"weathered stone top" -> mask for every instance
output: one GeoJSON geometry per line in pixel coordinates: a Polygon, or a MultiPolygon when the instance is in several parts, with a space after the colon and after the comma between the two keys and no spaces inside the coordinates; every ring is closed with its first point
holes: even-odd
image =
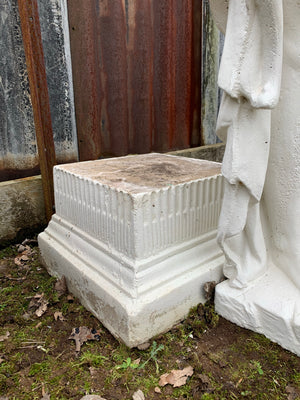
{"type": "Polygon", "coordinates": [[[146,192],[161,188],[201,179],[221,174],[221,164],[205,160],[199,160],[162,154],[152,153],[144,155],[136,155],[107,159],[74,163],[57,166],[56,168],[61,169],[78,176],[100,182],[120,190],[132,193],[139,193],[146,192]]]}

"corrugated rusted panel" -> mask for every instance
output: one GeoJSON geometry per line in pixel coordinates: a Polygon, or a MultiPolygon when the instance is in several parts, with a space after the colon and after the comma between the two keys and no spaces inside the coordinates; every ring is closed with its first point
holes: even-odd
{"type": "Polygon", "coordinates": [[[100,78],[99,51],[97,45],[97,29],[96,6],[94,0],[68,0],[68,8],[72,59],[75,102],[77,133],[80,160],[85,160],[91,158],[98,158],[101,154],[100,149],[101,145],[100,140],[100,130],[101,122],[100,111],[102,95],[100,85],[100,78]]]}
{"type": "Polygon", "coordinates": [[[165,151],[189,146],[193,127],[193,116],[195,93],[194,64],[193,51],[193,0],[172,0],[165,2],[154,0],[68,0],[70,26],[72,57],[77,125],[81,160],[110,155],[121,155],[131,153],[144,153],[152,150],[165,151]]]}
{"type": "Polygon", "coordinates": [[[146,153],[152,151],[153,113],[153,36],[152,9],[151,0],[141,0],[137,2],[129,0],[126,4],[125,8],[127,24],[127,46],[129,54],[128,64],[129,76],[128,85],[130,89],[128,98],[129,104],[129,139],[130,147],[129,151],[132,153],[146,153]]]}
{"type": "Polygon", "coordinates": [[[153,146],[156,151],[167,151],[172,143],[172,137],[175,127],[175,72],[176,68],[175,61],[175,35],[174,12],[173,1],[161,2],[157,1],[153,2],[154,20],[154,82],[153,86],[154,108],[154,121],[155,125],[154,132],[154,141],[153,146]]]}
{"type": "Polygon", "coordinates": [[[192,64],[193,42],[193,0],[175,0],[175,21],[176,25],[175,48],[176,81],[175,82],[175,122],[176,120],[174,135],[170,148],[186,148],[190,146],[190,139],[192,124],[192,64]]]}
{"type": "Polygon", "coordinates": [[[49,99],[44,59],[39,18],[37,0],[30,0],[26,1],[18,0],[21,26],[30,88],[36,134],[39,156],[40,167],[42,178],[45,205],[45,209],[47,220],[49,221],[53,212],[54,201],[53,178],[53,167],[55,164],[55,153],[51,120],[49,99]]]}
{"type": "Polygon", "coordinates": [[[94,159],[104,155],[111,155],[113,150],[116,155],[128,154],[128,125],[127,80],[126,21],[122,0],[107,1],[89,0],[69,0],[68,4],[74,87],[78,142],[80,160],[94,159]]]}
{"type": "Polygon", "coordinates": [[[101,74],[101,88],[104,97],[101,100],[101,123],[105,129],[105,134],[102,134],[102,154],[109,154],[124,155],[128,153],[128,93],[130,89],[127,84],[127,52],[126,39],[128,32],[126,14],[126,6],[123,0],[105,0],[103,1],[95,0],[98,10],[98,24],[97,22],[100,53],[100,69],[96,72],[101,74]]]}
{"type": "Polygon", "coordinates": [[[202,98],[201,94],[202,76],[202,47],[203,39],[202,35],[203,25],[203,5],[202,1],[197,0],[193,0],[193,42],[192,65],[192,122],[191,141],[190,143],[191,147],[196,147],[202,145],[201,138],[201,106],[202,98]]]}

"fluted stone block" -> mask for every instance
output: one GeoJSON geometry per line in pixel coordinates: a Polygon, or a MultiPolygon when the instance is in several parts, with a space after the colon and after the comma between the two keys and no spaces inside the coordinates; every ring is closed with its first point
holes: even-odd
{"type": "Polygon", "coordinates": [[[38,237],[42,257],[50,273],[59,276],[65,275],[70,290],[81,299],[82,303],[116,336],[132,347],[168,329],[185,316],[191,307],[204,300],[203,284],[208,281],[221,279],[223,258],[215,240],[223,190],[223,182],[220,172],[220,164],[212,162],[158,154],[149,154],[55,166],[54,176],[56,212],[47,229],[38,237]]]}

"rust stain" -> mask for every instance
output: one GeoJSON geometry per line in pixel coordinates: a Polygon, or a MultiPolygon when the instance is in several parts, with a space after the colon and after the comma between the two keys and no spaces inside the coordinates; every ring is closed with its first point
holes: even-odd
{"type": "Polygon", "coordinates": [[[55,153],[51,120],[49,99],[41,35],[38,10],[37,0],[18,1],[21,25],[30,89],[38,149],[40,166],[42,178],[46,216],[49,221],[53,212],[54,201],[53,178],[53,167],[55,164],[55,153]]]}
{"type": "MultiPolygon", "coordinates": [[[[97,26],[95,21],[96,13],[95,0],[69,0],[68,5],[70,34],[73,72],[73,76],[78,142],[80,160],[85,160],[97,158],[101,155],[100,128],[100,106],[103,95],[100,88],[99,75],[97,65],[98,55],[96,38],[97,38],[96,30],[97,26]]],[[[108,8],[106,2],[101,2],[104,9],[108,8]]]]}
{"type": "Polygon", "coordinates": [[[131,102],[129,111],[131,124],[130,125],[130,153],[149,153],[152,149],[153,115],[153,27],[151,17],[151,0],[140,0],[135,10],[134,41],[133,52],[130,57],[132,61],[130,72],[130,88],[131,102]]]}
{"type": "Polygon", "coordinates": [[[170,146],[172,148],[185,148],[189,147],[190,143],[191,117],[191,109],[192,89],[191,84],[192,80],[191,76],[192,68],[192,47],[193,49],[192,33],[193,13],[192,0],[186,0],[183,2],[180,0],[176,0],[175,5],[175,22],[176,30],[174,48],[175,46],[175,63],[176,67],[175,72],[175,121],[174,134],[170,146]]]}
{"type": "Polygon", "coordinates": [[[154,70],[153,87],[154,109],[154,135],[153,148],[157,151],[166,151],[172,148],[172,139],[174,134],[175,122],[175,49],[174,47],[175,39],[174,2],[174,0],[166,2],[153,2],[154,45],[154,70]]]}
{"type": "Polygon", "coordinates": [[[38,165],[34,166],[36,167],[29,168],[19,169],[21,170],[12,169],[8,168],[0,169],[0,182],[1,182],[18,179],[22,178],[31,177],[35,175],[39,175],[40,173],[40,169],[38,165]]]}
{"type": "Polygon", "coordinates": [[[194,0],[170,0],[166,1],[148,0],[68,0],[76,113],[79,144],[80,160],[94,159],[105,156],[117,156],[132,153],[144,153],[152,151],[164,151],[189,147],[193,137],[193,143],[197,144],[197,130],[200,107],[195,107],[195,101],[199,101],[199,73],[195,72],[201,59],[194,49],[201,37],[195,34],[194,18],[201,2],[194,0]]]}
{"type": "Polygon", "coordinates": [[[107,126],[107,130],[109,133],[109,147],[104,147],[102,151],[107,154],[124,155],[128,153],[128,97],[127,74],[126,26],[126,19],[122,0],[115,0],[109,3],[109,14],[105,16],[101,16],[98,22],[98,46],[101,50],[101,64],[106,78],[105,85],[102,89],[105,99],[107,119],[103,121],[107,126]]]}
{"type": "Polygon", "coordinates": [[[191,104],[192,108],[191,113],[191,128],[190,147],[196,147],[201,145],[201,131],[202,127],[201,122],[201,106],[202,92],[201,88],[202,82],[202,32],[203,21],[202,19],[203,13],[203,2],[198,0],[193,0],[193,30],[192,37],[193,41],[192,62],[192,76],[191,80],[192,89],[191,91],[192,95],[191,104]]]}

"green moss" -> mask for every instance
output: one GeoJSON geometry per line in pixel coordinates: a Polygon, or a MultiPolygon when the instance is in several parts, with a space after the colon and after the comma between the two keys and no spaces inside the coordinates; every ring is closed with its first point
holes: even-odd
{"type": "Polygon", "coordinates": [[[50,364],[47,360],[40,363],[35,363],[31,365],[28,376],[34,376],[39,375],[39,376],[43,375],[45,376],[50,370],[50,364]]]}

